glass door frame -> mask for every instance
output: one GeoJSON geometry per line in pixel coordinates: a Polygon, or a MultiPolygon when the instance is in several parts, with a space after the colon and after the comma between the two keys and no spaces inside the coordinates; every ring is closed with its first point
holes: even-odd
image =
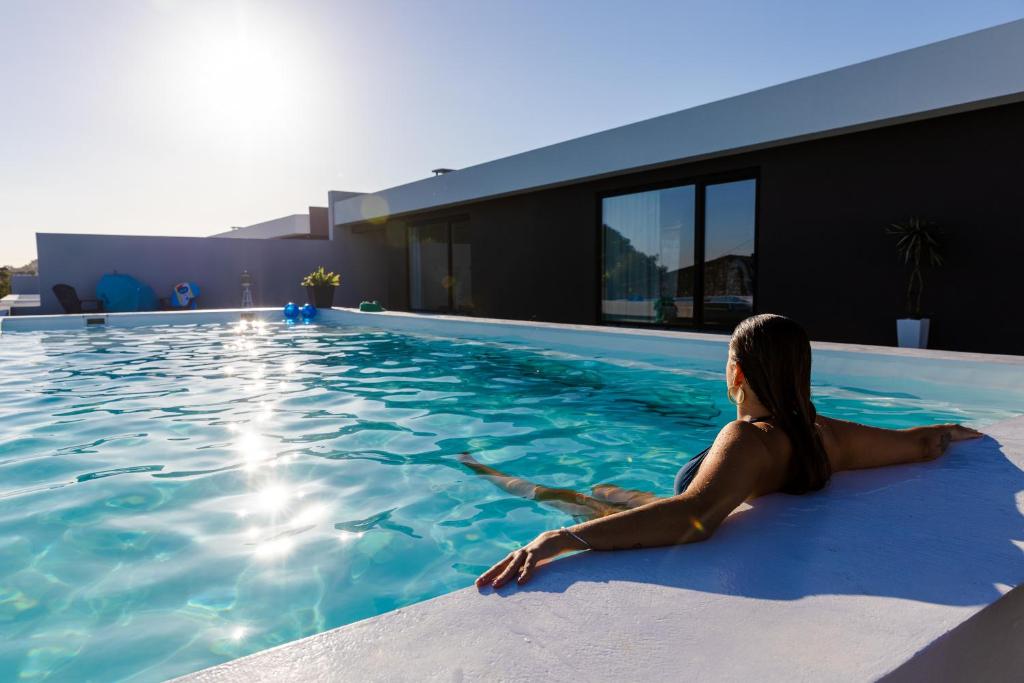
{"type": "Polygon", "coordinates": [[[762,182],[759,166],[728,172],[690,176],[614,189],[597,193],[595,201],[596,210],[595,231],[597,240],[595,277],[596,287],[596,319],[600,325],[662,329],[699,329],[719,332],[727,329],[731,331],[732,326],[714,323],[706,323],[704,319],[704,296],[706,192],[706,186],[748,180],[755,180],[754,217],[754,280],[752,290],[753,299],[751,315],[758,313],[760,269],[759,265],[760,223],[762,182]],[[612,321],[604,320],[602,301],[603,297],[604,248],[603,244],[603,200],[608,198],[690,185],[695,187],[694,207],[694,300],[693,317],[688,321],[676,324],[640,323],[612,321]]]}
{"type": "Polygon", "coordinates": [[[469,216],[465,214],[446,216],[420,220],[407,224],[406,229],[406,293],[408,297],[410,311],[428,313],[443,313],[450,314],[455,312],[454,291],[453,238],[453,224],[469,221],[469,216]],[[412,277],[413,267],[412,263],[411,232],[415,229],[444,223],[447,243],[447,277],[449,285],[446,289],[447,299],[447,306],[442,310],[414,308],[412,304],[412,277]]]}

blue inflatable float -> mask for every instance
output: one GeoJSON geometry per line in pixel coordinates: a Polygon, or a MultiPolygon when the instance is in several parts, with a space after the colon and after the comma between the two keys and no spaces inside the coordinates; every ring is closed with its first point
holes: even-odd
{"type": "Polygon", "coordinates": [[[315,318],[318,313],[317,308],[313,305],[308,303],[303,305],[300,311],[302,317],[304,321],[308,322],[315,318]]]}
{"type": "Polygon", "coordinates": [[[298,306],[292,302],[288,302],[285,306],[283,310],[283,314],[286,320],[290,321],[294,321],[298,318],[300,314],[300,310],[298,306]]]}
{"type": "Polygon", "coordinates": [[[158,309],[156,294],[152,288],[129,275],[114,273],[102,275],[96,288],[96,298],[103,303],[104,309],[109,312],[122,312],[153,311],[158,309]]]}

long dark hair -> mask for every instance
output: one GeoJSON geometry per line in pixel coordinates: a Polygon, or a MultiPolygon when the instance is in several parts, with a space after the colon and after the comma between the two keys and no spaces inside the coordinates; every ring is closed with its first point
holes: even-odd
{"type": "Polygon", "coordinates": [[[828,481],[833,471],[815,424],[816,410],[810,399],[811,352],[809,339],[803,328],[790,318],[772,314],[762,314],[747,318],[735,328],[730,345],[730,351],[751,388],[764,406],[771,411],[775,424],[790,437],[792,451],[789,472],[783,492],[800,493],[821,489],[828,481]]]}

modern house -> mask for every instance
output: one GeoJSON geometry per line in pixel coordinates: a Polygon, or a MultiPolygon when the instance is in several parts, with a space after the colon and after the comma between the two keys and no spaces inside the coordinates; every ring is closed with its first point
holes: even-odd
{"type": "Polygon", "coordinates": [[[345,282],[338,295],[345,306],[376,298],[389,308],[568,323],[653,326],[728,332],[737,321],[754,312],[779,312],[802,321],[814,339],[886,345],[895,343],[895,320],[903,316],[907,276],[886,226],[920,216],[944,230],[945,265],[925,272],[924,311],[932,318],[932,348],[1024,354],[1024,320],[1011,314],[1024,231],[1024,208],[1020,187],[1024,172],[1024,24],[1022,20],[366,195],[328,197],[333,244],[345,282]]]}

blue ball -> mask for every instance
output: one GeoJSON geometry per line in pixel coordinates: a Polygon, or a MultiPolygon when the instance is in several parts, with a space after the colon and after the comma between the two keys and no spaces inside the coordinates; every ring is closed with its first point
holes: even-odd
{"type": "Polygon", "coordinates": [[[301,315],[304,320],[310,320],[316,317],[317,313],[318,313],[317,309],[314,305],[307,303],[301,307],[301,315]]]}
{"type": "Polygon", "coordinates": [[[284,307],[283,311],[284,317],[288,320],[294,320],[298,318],[300,314],[300,309],[294,302],[290,302],[284,307]]]}

